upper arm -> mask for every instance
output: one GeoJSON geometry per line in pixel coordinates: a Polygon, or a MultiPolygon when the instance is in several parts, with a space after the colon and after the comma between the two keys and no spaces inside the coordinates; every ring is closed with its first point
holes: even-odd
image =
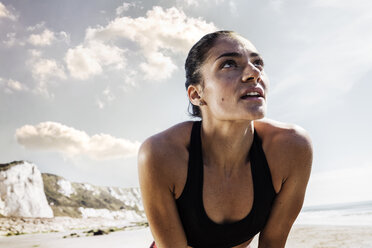
{"type": "Polygon", "coordinates": [[[162,148],[161,144],[154,138],[150,138],[143,143],[140,149],[138,157],[138,162],[139,180],[143,203],[146,215],[150,225],[150,228],[158,248],[175,247],[187,248],[187,242],[178,213],[172,189],[172,169],[170,165],[170,161],[167,158],[170,151],[162,148]]]}
{"type": "Polygon", "coordinates": [[[306,189],[311,170],[312,158],[312,148],[310,139],[304,131],[300,129],[292,130],[284,136],[279,137],[278,144],[280,144],[279,148],[273,151],[276,163],[276,166],[280,166],[286,168],[286,175],[283,176],[283,180],[281,188],[275,199],[271,213],[267,223],[264,229],[260,234],[259,243],[259,248],[268,247],[284,247],[288,234],[302,207],[306,189]]]}

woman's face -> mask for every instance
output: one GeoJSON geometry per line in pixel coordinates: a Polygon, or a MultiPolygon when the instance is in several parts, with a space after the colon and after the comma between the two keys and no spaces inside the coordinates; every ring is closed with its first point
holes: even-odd
{"type": "Polygon", "coordinates": [[[269,81],[264,71],[263,61],[256,49],[249,41],[239,36],[221,37],[216,41],[214,46],[210,49],[204,62],[201,68],[201,72],[203,83],[203,88],[200,93],[201,99],[206,103],[202,108],[203,117],[212,117],[221,120],[256,120],[264,117],[266,110],[266,99],[267,89],[269,81]]]}

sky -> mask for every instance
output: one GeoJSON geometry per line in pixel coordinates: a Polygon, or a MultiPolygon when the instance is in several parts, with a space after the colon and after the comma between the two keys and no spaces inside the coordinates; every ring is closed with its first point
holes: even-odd
{"type": "Polygon", "coordinates": [[[213,0],[103,1],[91,0],[88,4],[83,1],[0,0],[0,164],[18,160],[27,160],[36,164],[41,172],[57,174],[69,180],[109,186],[138,187],[136,156],[140,144],[148,137],[180,122],[191,119],[187,113],[188,101],[184,85],[185,79],[183,66],[188,51],[195,42],[205,34],[220,29],[236,31],[254,43],[265,60],[265,69],[270,79],[267,118],[298,125],[306,129],[311,137],[314,149],[313,167],[304,206],[372,200],[372,131],[371,99],[372,83],[372,2],[367,0],[312,0],[306,1],[284,0],[213,0]]]}

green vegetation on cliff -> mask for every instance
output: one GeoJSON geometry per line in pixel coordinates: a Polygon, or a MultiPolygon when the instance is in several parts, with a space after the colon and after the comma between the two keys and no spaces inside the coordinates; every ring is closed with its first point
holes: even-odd
{"type": "MultiPolygon", "coordinates": [[[[130,204],[125,200],[127,195],[136,195],[131,191],[135,189],[123,189],[112,187],[94,186],[94,185],[79,183],[71,183],[73,193],[69,195],[63,194],[59,181],[66,180],[63,178],[54,174],[43,173],[42,175],[44,183],[44,190],[49,204],[53,210],[55,216],[60,216],[81,217],[81,213],[78,208],[80,207],[98,209],[107,209],[112,211],[127,210],[134,210],[138,213],[142,211],[139,210],[138,204],[133,204],[133,197],[132,198],[132,204],[130,204]]],[[[138,195],[137,199],[134,199],[137,203],[141,202],[138,195]]]]}

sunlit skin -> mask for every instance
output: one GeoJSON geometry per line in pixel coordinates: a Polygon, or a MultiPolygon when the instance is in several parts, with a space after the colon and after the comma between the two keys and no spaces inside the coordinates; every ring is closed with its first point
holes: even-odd
{"type": "MultiPolygon", "coordinates": [[[[210,166],[218,167],[221,173],[230,174],[235,166],[242,166],[246,169],[247,157],[250,146],[253,140],[253,121],[264,117],[266,110],[266,96],[268,85],[268,79],[264,71],[263,65],[263,61],[255,47],[248,41],[241,37],[230,37],[220,38],[211,49],[201,69],[203,77],[203,84],[195,86],[190,86],[188,90],[189,97],[191,102],[199,106],[201,100],[205,103],[201,107],[203,119],[202,138],[205,165],[210,166]],[[255,89],[262,89],[263,97],[252,97],[245,99],[241,98],[245,92],[254,90],[255,89]]],[[[235,173],[240,174],[239,169],[235,173]]]]}
{"type": "MultiPolygon", "coordinates": [[[[265,98],[267,94],[269,80],[264,71],[263,60],[254,46],[248,41],[240,37],[233,38],[229,37],[225,37],[219,39],[209,52],[206,60],[201,69],[203,77],[203,84],[197,86],[198,95],[207,103],[207,107],[202,105],[203,119],[208,118],[213,118],[219,120],[229,120],[233,121],[246,120],[256,120],[264,117],[266,110],[266,103],[265,98]],[[240,98],[244,90],[257,87],[263,90],[264,96],[256,101],[244,101],[240,98]]],[[[194,99],[193,92],[195,86],[190,86],[188,93],[193,103],[200,105],[194,99]]]]}
{"type": "MultiPolygon", "coordinates": [[[[202,82],[197,86],[190,85],[187,91],[190,101],[201,108],[202,116],[202,145],[204,166],[203,201],[205,210],[210,219],[217,223],[228,223],[243,219],[251,210],[254,198],[252,178],[248,153],[253,141],[253,132],[255,128],[262,140],[262,144],[269,166],[274,187],[277,194],[269,219],[259,237],[259,248],[279,248],[284,247],[290,229],[302,206],[307,182],[310,174],[312,159],[311,142],[305,131],[299,127],[270,120],[258,120],[265,116],[268,85],[268,78],[265,73],[263,61],[256,48],[247,40],[236,35],[219,38],[210,50],[201,68],[202,82]],[[242,97],[251,92],[257,92],[258,96],[242,97]]],[[[145,211],[155,240],[158,247],[187,248],[187,241],[178,214],[175,201],[182,193],[187,178],[188,158],[188,148],[192,122],[183,122],[147,139],[141,147],[138,159],[140,184],[145,211]]],[[[235,247],[249,247],[251,239],[235,247]]]]}

